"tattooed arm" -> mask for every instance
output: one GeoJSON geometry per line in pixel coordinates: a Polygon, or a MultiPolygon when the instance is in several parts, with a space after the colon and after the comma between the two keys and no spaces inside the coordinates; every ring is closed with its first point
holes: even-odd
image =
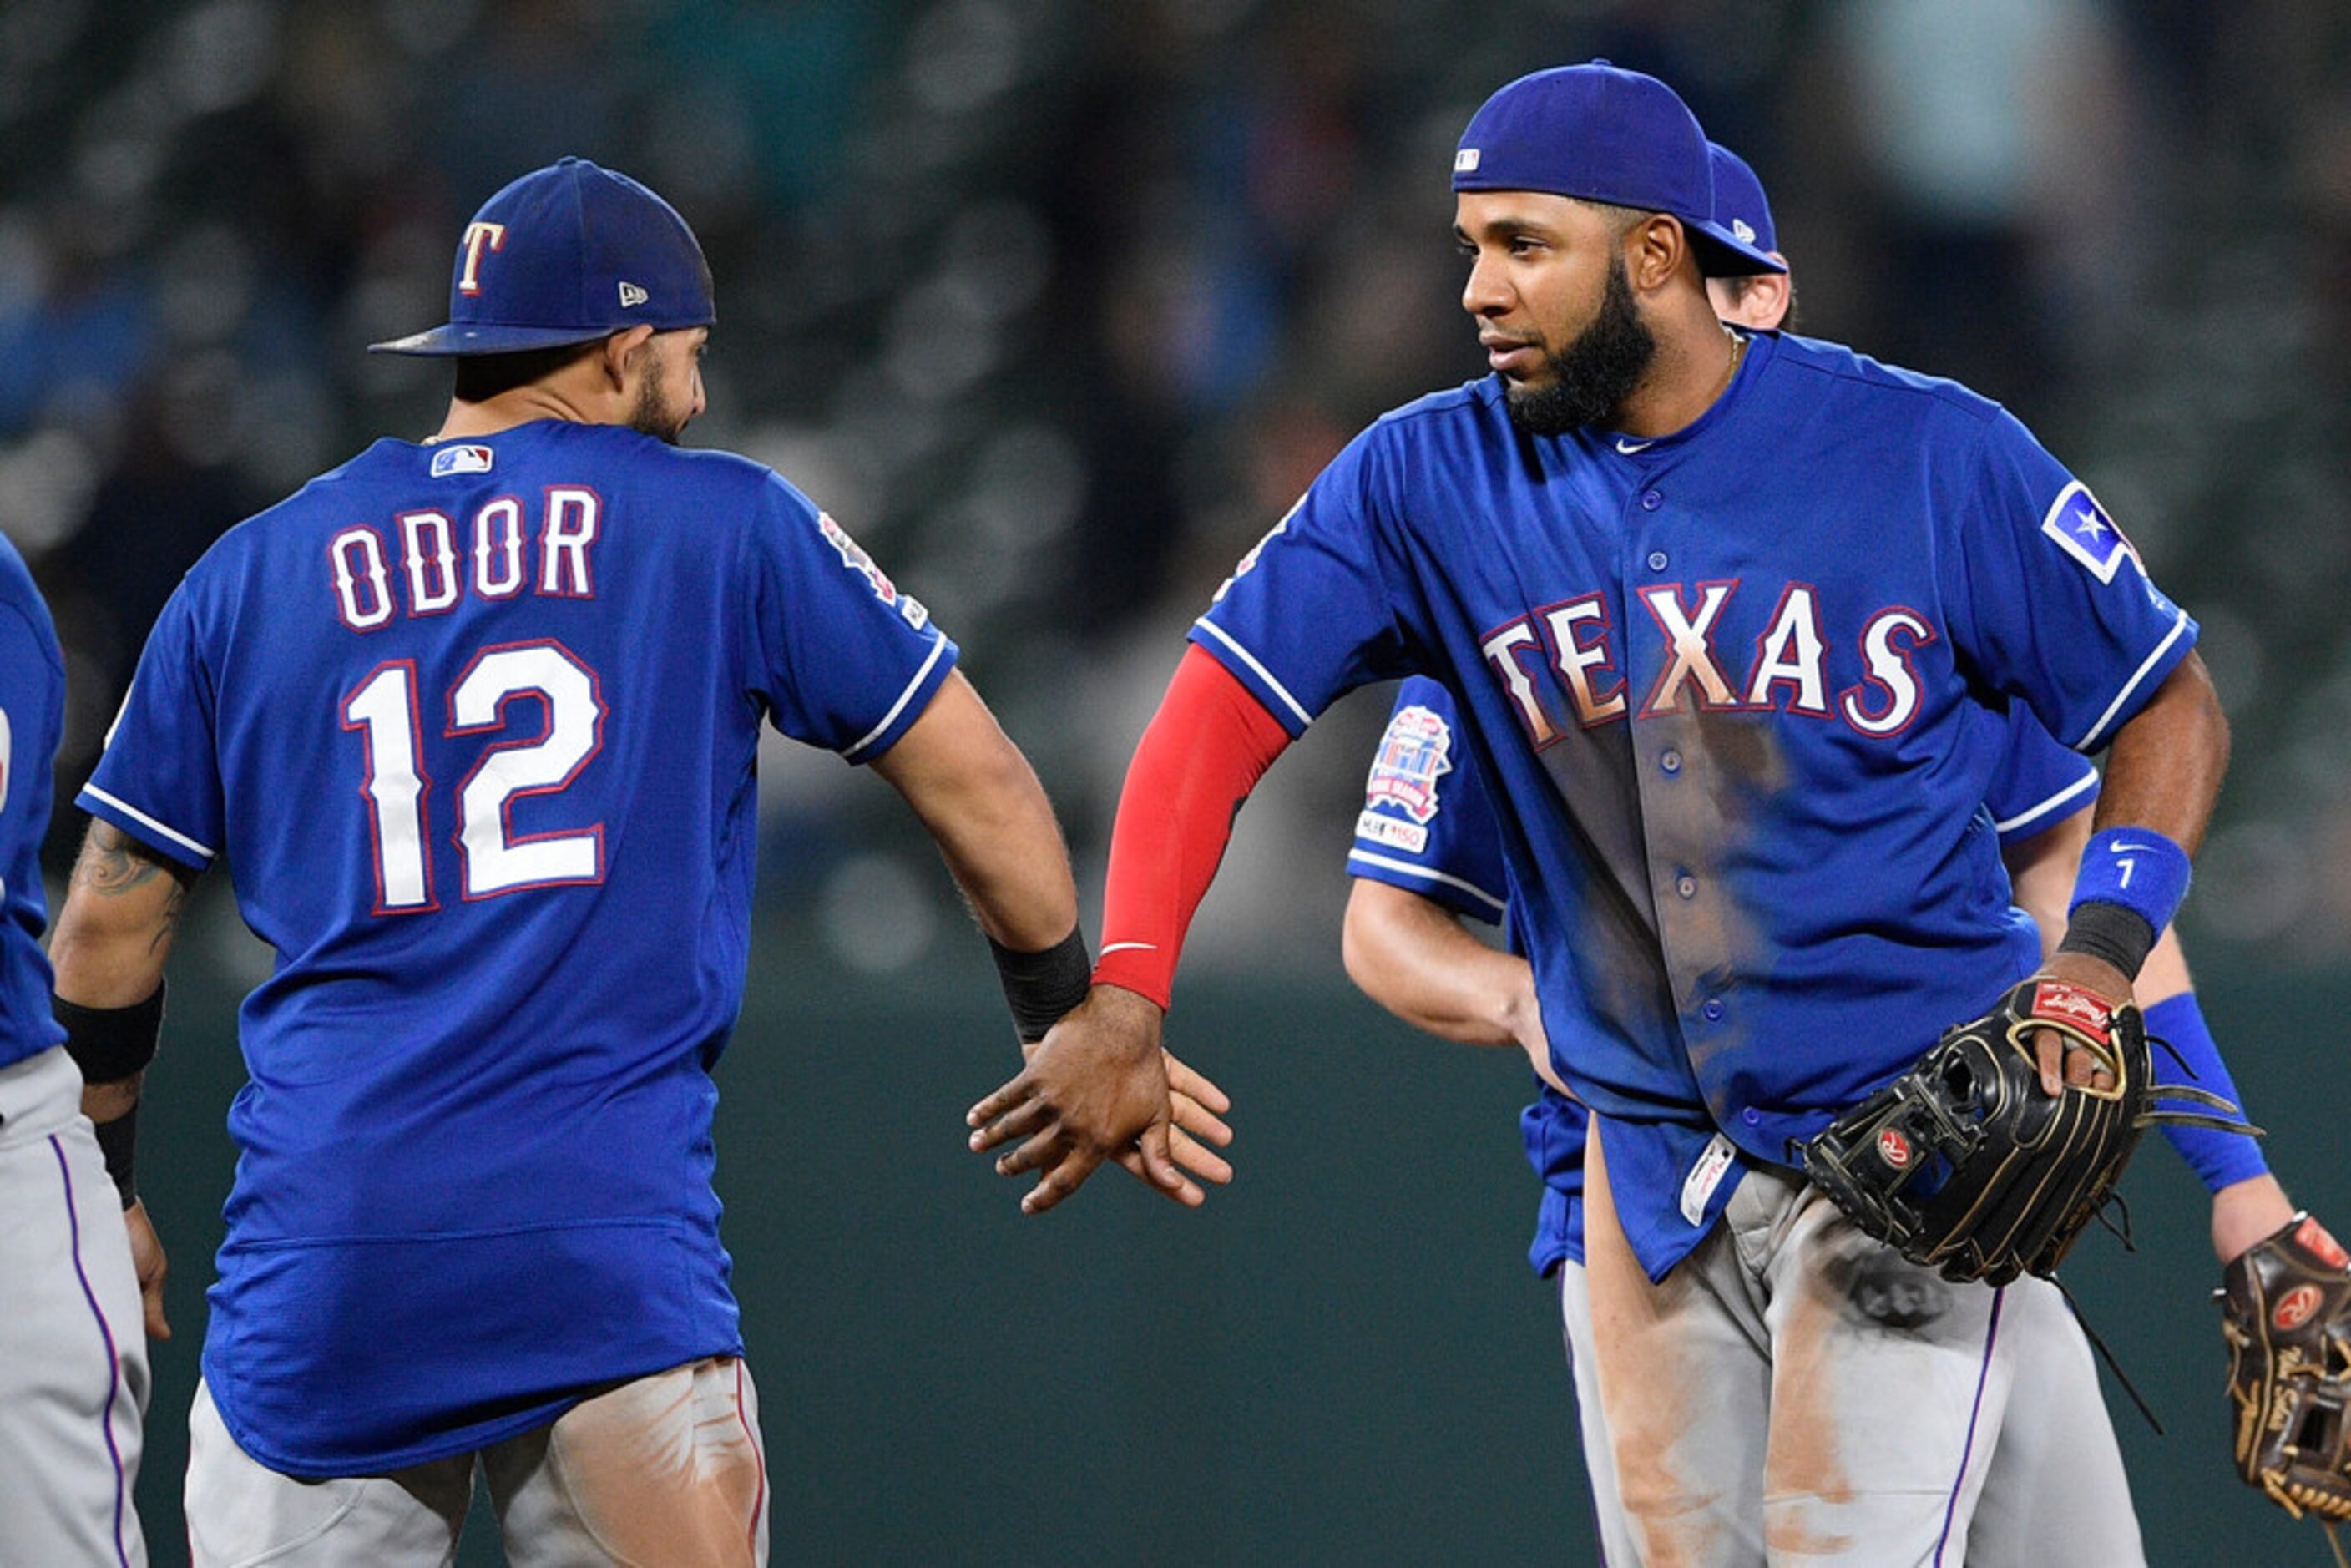
{"type": "MultiPolygon", "coordinates": [[[[62,1000],[95,1009],[133,1007],[156,994],[194,873],[170,862],[107,821],[93,820],[74,869],[66,902],[50,944],[56,991],[62,1000]]],[[[133,1127],[144,1076],[143,1069],[117,1080],[85,1083],[81,1111],[98,1126],[110,1169],[126,1187],[125,1220],[149,1337],[166,1340],[172,1335],[163,1303],[168,1259],[142,1203],[127,1197],[133,1127]]]]}
{"type": "MultiPolygon", "coordinates": [[[[67,900],[57,924],[49,952],[58,997],[88,1008],[112,1009],[135,1005],[152,996],[162,980],[165,964],[194,874],[161,856],[109,822],[93,820],[73,871],[67,900]]],[[[95,1123],[111,1122],[136,1103],[143,1073],[109,1082],[88,1085],[82,1109],[95,1123]]]]}

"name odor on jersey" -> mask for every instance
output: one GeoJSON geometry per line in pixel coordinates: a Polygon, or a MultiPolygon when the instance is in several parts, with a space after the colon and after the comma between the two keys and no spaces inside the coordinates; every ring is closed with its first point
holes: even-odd
{"type": "Polygon", "coordinates": [[[401,513],[394,517],[389,537],[370,524],[352,525],[337,533],[328,546],[338,612],[346,627],[362,632],[388,624],[399,606],[412,618],[447,612],[468,591],[487,601],[512,599],[528,588],[541,597],[593,598],[591,549],[598,534],[602,501],[594,489],[582,486],[547,486],[534,519],[528,517],[522,498],[507,495],[486,501],[475,512],[464,534],[468,560],[460,566],[458,526],[445,511],[428,508],[401,513]],[[399,562],[396,606],[392,560],[399,562]]]}

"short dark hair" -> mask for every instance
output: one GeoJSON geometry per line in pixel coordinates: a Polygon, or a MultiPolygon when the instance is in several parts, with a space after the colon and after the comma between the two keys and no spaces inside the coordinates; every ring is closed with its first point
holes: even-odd
{"type": "Polygon", "coordinates": [[[601,346],[602,339],[586,342],[496,354],[457,356],[455,361],[455,397],[462,402],[479,402],[536,382],[563,369],[601,346]]]}
{"type": "Polygon", "coordinates": [[[1638,208],[1586,198],[1577,197],[1573,199],[1595,211],[1612,223],[1617,233],[1621,235],[1653,214],[1653,209],[1638,208]]]}

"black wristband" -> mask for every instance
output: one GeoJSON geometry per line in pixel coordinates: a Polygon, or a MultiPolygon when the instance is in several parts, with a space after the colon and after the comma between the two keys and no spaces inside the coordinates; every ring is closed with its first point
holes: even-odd
{"type": "Polygon", "coordinates": [[[85,1007],[52,995],[53,1015],[67,1030],[66,1048],[89,1083],[106,1083],[126,1079],[145,1068],[156,1053],[164,1009],[165,985],[161,982],[146,1000],[122,1008],[107,1009],[85,1007]]]}
{"type": "Polygon", "coordinates": [[[134,1184],[137,1106],[135,1102],[128,1112],[118,1118],[95,1124],[96,1138],[103,1156],[105,1167],[120,1195],[123,1208],[127,1210],[137,1201],[134,1184]]]}
{"type": "Polygon", "coordinates": [[[2109,964],[2135,981],[2158,936],[2146,916],[2120,904],[2094,899],[2074,905],[2058,951],[2085,954],[2109,964]]]}
{"type": "Polygon", "coordinates": [[[1058,1020],[1085,998],[1091,987],[1092,965],[1081,925],[1055,946],[1034,953],[1015,952],[989,938],[990,947],[1019,1037],[1024,1045],[1040,1040],[1058,1020]]]}

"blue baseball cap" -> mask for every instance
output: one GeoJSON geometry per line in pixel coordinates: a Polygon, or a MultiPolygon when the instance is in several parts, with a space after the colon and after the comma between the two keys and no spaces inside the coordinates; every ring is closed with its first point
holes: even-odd
{"type": "Polygon", "coordinates": [[[1718,142],[1708,142],[1713,182],[1713,218],[1735,238],[1764,252],[1778,252],[1775,225],[1766,194],[1754,171],[1743,159],[1718,142]]]}
{"type": "Polygon", "coordinates": [[[461,235],[453,269],[447,325],[370,346],[370,351],[418,355],[487,355],[590,342],[641,324],[669,331],[716,322],[709,269],[692,231],[675,210],[645,185],[583,159],[569,157],[511,182],[483,205],[461,235]]]}
{"type": "Polygon", "coordinates": [[[1741,276],[1785,271],[1785,267],[1717,222],[1708,140],[1689,109],[1667,85],[1652,77],[1595,61],[1539,71],[1508,84],[1491,96],[1473,117],[1457,149],[1451,184],[1456,191],[1538,191],[1673,215],[1683,223],[1704,276],[1741,276]]]}

